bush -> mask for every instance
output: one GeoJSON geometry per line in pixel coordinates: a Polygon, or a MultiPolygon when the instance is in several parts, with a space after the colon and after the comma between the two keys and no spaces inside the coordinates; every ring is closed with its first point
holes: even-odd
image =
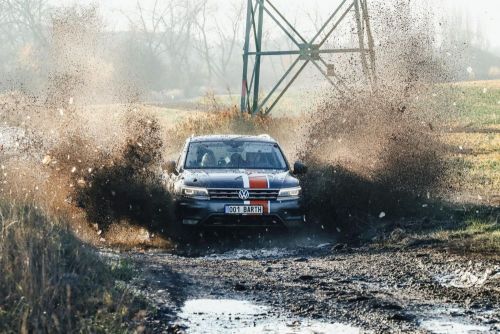
{"type": "Polygon", "coordinates": [[[115,276],[113,270],[100,260],[93,251],[85,246],[68,231],[61,223],[49,218],[39,210],[29,206],[8,206],[0,202],[0,332],[43,333],[94,332],[122,332],[127,330],[126,321],[136,307],[131,297],[114,286],[115,276]]]}

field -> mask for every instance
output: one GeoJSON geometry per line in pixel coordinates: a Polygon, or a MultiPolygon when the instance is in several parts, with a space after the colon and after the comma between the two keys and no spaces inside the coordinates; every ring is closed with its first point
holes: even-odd
{"type": "MultiPolygon", "coordinates": [[[[367,276],[373,258],[382,268],[388,262],[384,253],[392,254],[390,265],[412,273],[413,262],[426,257],[414,254],[413,248],[431,256],[423,265],[430,271],[451,271],[455,266],[468,273],[463,259],[473,255],[484,260],[475,275],[485,270],[493,277],[500,244],[499,206],[500,200],[500,82],[470,82],[437,85],[429,97],[416,103],[439,113],[425,126],[439,139],[446,167],[444,182],[435,193],[413,194],[387,198],[398,203],[398,212],[374,204],[362,194],[365,190],[380,195],[385,189],[373,189],[380,184],[370,179],[370,175],[345,170],[341,173],[329,165],[312,165],[312,175],[320,175],[319,182],[335,186],[348,183],[348,196],[354,194],[359,203],[344,198],[343,205],[351,205],[349,214],[324,223],[330,234],[326,237],[318,231],[292,240],[257,238],[235,245],[231,237],[225,245],[218,236],[194,245],[184,245],[170,238],[161,228],[168,215],[168,193],[159,189],[148,173],[159,165],[149,157],[174,158],[185,138],[193,134],[224,133],[269,133],[279,139],[292,159],[300,155],[297,143],[312,142],[302,126],[314,121],[307,113],[310,106],[297,95],[287,96],[281,108],[293,107],[291,113],[285,114],[282,108],[270,118],[241,118],[230,97],[222,96],[186,102],[185,107],[107,105],[76,107],[82,115],[61,123],[73,132],[59,151],[38,152],[13,169],[7,158],[11,158],[7,143],[3,148],[7,163],[2,162],[2,202],[0,206],[0,261],[1,269],[11,273],[0,278],[0,292],[5,294],[0,310],[1,330],[12,328],[29,332],[36,329],[60,332],[79,327],[84,332],[143,331],[146,325],[164,331],[178,300],[185,300],[187,295],[206,294],[209,289],[201,288],[205,279],[214,279],[226,269],[226,281],[214,283],[218,290],[230,296],[236,291],[254,291],[260,300],[268,301],[278,291],[285,291],[285,303],[294,315],[330,317],[332,312],[314,309],[315,297],[308,294],[307,279],[318,292],[328,285],[327,280],[310,273],[310,263],[322,268],[361,300],[346,299],[340,307],[335,303],[345,297],[340,291],[327,291],[335,299],[324,298],[325,310],[339,309],[335,316],[351,320],[350,311],[361,325],[381,330],[380,320],[390,316],[391,327],[416,329],[418,324],[409,318],[409,324],[399,323],[403,313],[392,314],[394,305],[374,295],[364,296],[343,260],[360,262],[359,275],[367,276]],[[231,266],[219,259],[214,265],[206,258],[213,252],[225,252],[239,246],[250,248],[249,255],[230,257],[231,266]],[[262,271],[261,265],[269,277],[285,277],[286,285],[274,283],[265,278],[253,282],[250,273],[262,271]],[[142,253],[147,249],[190,256],[186,258],[163,254],[147,257],[142,253]],[[357,302],[365,302],[378,310],[375,316],[357,308],[357,302]],[[268,262],[263,255],[277,248],[286,254],[268,262]],[[289,266],[297,267],[305,281],[285,274],[289,266]],[[53,297],[73,305],[72,313],[59,304],[51,309],[53,297]],[[46,178],[43,185],[50,196],[36,196],[38,189],[40,178],[46,178]],[[33,265],[16,259],[41,257],[47,258],[33,265]],[[453,264],[444,264],[442,251],[453,253],[453,264]],[[299,284],[307,296],[303,298],[288,288],[299,284]],[[116,193],[131,204],[124,207],[114,198],[116,193]],[[85,277],[87,271],[95,274],[91,280],[78,281],[75,277],[85,277]],[[90,138],[75,136],[77,129],[85,129],[90,138]],[[133,291],[148,297],[146,302],[135,299],[133,291]],[[391,215],[383,220],[377,217],[382,209],[391,215]],[[351,245],[366,247],[358,252],[349,251],[351,245]],[[11,175],[19,175],[23,177],[14,184],[11,175]],[[106,248],[104,259],[95,250],[106,248]],[[158,312],[151,312],[145,304],[153,305],[158,312]],[[262,284],[272,287],[264,294],[262,284]],[[125,251],[124,255],[114,252],[117,248],[125,251]],[[131,209],[136,207],[144,208],[140,213],[131,209]],[[49,309],[50,317],[44,315],[44,309],[49,309]],[[317,248],[319,242],[330,246],[317,248]],[[172,289],[181,284],[183,289],[172,289]],[[240,276],[246,283],[238,282],[240,276]]],[[[443,304],[441,297],[460,302],[461,298],[470,298],[470,293],[437,290],[432,293],[423,288],[414,290],[409,282],[405,289],[419,302],[433,293],[438,306],[443,304]]],[[[496,306],[495,288],[486,285],[477,313],[481,313],[491,299],[496,306]]],[[[392,269],[370,283],[373,287],[380,280],[401,281],[392,269]]],[[[319,192],[315,198],[333,197],[342,201],[342,189],[334,191],[319,192]]],[[[417,274],[422,286],[432,277],[423,271],[417,274]]],[[[326,206],[323,218],[333,215],[326,206]]],[[[25,124],[14,118],[9,125],[25,124]]],[[[341,142],[334,141],[333,152],[341,142]]],[[[412,157],[402,153],[403,160],[412,157]]]]}
{"type": "Polygon", "coordinates": [[[457,180],[463,187],[465,193],[468,193],[468,200],[473,201],[474,196],[478,201],[499,206],[500,202],[498,189],[500,189],[500,84],[497,80],[492,82],[472,82],[453,86],[457,114],[456,123],[444,137],[444,141],[456,150],[451,156],[454,162],[463,168],[460,174],[462,180],[457,180]]]}

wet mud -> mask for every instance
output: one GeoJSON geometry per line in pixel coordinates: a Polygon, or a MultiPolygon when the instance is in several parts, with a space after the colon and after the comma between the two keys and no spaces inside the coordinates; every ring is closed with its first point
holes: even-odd
{"type": "Polygon", "coordinates": [[[498,257],[490,257],[455,254],[445,247],[413,246],[399,249],[378,247],[371,245],[354,247],[336,243],[333,239],[297,238],[297,243],[281,241],[263,237],[265,245],[252,247],[245,243],[223,247],[214,244],[200,247],[197,252],[173,254],[155,251],[116,253],[105,251],[103,256],[119,256],[132,261],[138,268],[137,276],[130,284],[131,288],[144,295],[151,301],[158,311],[147,319],[153,332],[190,333],[333,333],[493,333],[500,330],[500,263],[498,257]]]}

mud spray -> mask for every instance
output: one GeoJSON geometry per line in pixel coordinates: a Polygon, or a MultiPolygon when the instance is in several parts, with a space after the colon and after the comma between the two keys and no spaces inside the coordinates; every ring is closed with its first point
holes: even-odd
{"type": "MultiPolygon", "coordinates": [[[[180,146],[172,138],[184,139],[192,129],[212,133],[232,131],[261,133],[263,129],[275,136],[287,147],[299,145],[296,155],[310,165],[310,173],[304,178],[305,200],[311,222],[324,229],[351,236],[384,217],[400,217],[412,215],[419,205],[418,199],[429,196],[441,188],[446,170],[437,123],[441,115],[421,102],[437,82],[447,80],[446,66],[434,58],[430,34],[418,18],[401,15],[408,9],[409,1],[398,1],[395,7],[379,4],[374,25],[377,36],[384,36],[377,47],[378,86],[374,89],[358,84],[341,101],[327,93],[316,109],[302,119],[267,120],[257,119],[242,120],[228,112],[192,119],[168,133],[165,124],[146,112],[139,102],[141,90],[123,82],[110,82],[113,62],[100,58],[100,46],[96,41],[102,25],[96,10],[71,8],[54,16],[52,50],[53,66],[46,75],[47,85],[43,93],[32,95],[18,91],[1,96],[1,123],[4,128],[17,129],[25,142],[17,140],[16,148],[2,151],[2,196],[20,201],[32,200],[55,215],[64,215],[74,222],[74,229],[86,239],[128,244],[124,239],[143,234],[145,239],[134,239],[133,243],[148,242],[152,233],[162,233],[172,220],[171,197],[163,187],[160,167],[167,149],[180,146]],[[95,104],[103,101],[121,102],[104,106],[95,104]],[[303,138],[291,137],[290,133],[303,133],[303,138]]],[[[347,67],[343,77],[354,83],[360,80],[347,67]]]]}
{"type": "MultiPolygon", "coordinates": [[[[54,14],[52,21],[50,56],[51,68],[39,74],[45,78],[44,89],[40,92],[13,91],[0,96],[0,111],[2,135],[2,149],[0,153],[2,169],[0,190],[3,198],[16,202],[24,201],[33,202],[53,216],[69,220],[74,231],[87,241],[96,242],[107,242],[120,245],[154,244],[153,235],[162,233],[171,220],[172,211],[170,194],[163,187],[160,168],[165,148],[165,133],[158,119],[148,113],[136,100],[142,91],[127,82],[112,80],[114,63],[103,56],[99,39],[103,24],[95,8],[71,7],[54,14]],[[98,105],[110,102],[114,105],[98,105]]],[[[160,239],[156,244],[164,245],[160,239]]]]}
{"type": "Polygon", "coordinates": [[[432,21],[430,13],[422,12],[422,16],[412,17],[410,13],[410,1],[397,1],[394,7],[380,4],[376,10],[375,30],[378,36],[384,36],[377,49],[377,85],[371,89],[363,87],[349,93],[343,100],[326,97],[312,115],[307,137],[299,151],[299,157],[311,166],[311,172],[304,179],[306,206],[309,210],[309,218],[324,229],[332,231],[349,238],[366,231],[387,219],[392,220],[422,216],[422,203],[442,192],[448,168],[445,159],[445,148],[441,143],[439,125],[446,117],[446,108],[431,106],[425,103],[434,92],[437,84],[450,79],[449,65],[436,58],[433,46],[434,42],[427,22],[432,21]]]}

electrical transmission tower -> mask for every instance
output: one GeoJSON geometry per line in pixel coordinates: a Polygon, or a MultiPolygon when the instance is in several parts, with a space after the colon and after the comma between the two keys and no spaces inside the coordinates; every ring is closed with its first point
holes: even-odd
{"type": "Polygon", "coordinates": [[[243,73],[241,103],[241,112],[253,114],[261,113],[266,114],[270,113],[281,98],[308,64],[312,63],[335,89],[342,95],[347,88],[344,82],[335,74],[335,64],[327,63],[322,56],[328,54],[338,54],[342,53],[359,54],[363,73],[371,85],[376,84],[374,44],[368,11],[367,0],[343,0],[311,40],[306,40],[300,33],[273,4],[274,0],[247,0],[247,7],[246,32],[243,59],[243,73]],[[296,55],[297,57],[270,91],[262,99],[259,95],[261,76],[261,63],[264,56],[296,55]],[[263,50],[263,29],[265,16],[270,18],[296,46],[296,50],[277,50],[271,51],[263,50]],[[355,27],[355,37],[358,41],[355,48],[343,48],[331,49],[323,48],[328,39],[333,35],[341,23],[349,18],[348,13],[354,13],[355,27]]]}

